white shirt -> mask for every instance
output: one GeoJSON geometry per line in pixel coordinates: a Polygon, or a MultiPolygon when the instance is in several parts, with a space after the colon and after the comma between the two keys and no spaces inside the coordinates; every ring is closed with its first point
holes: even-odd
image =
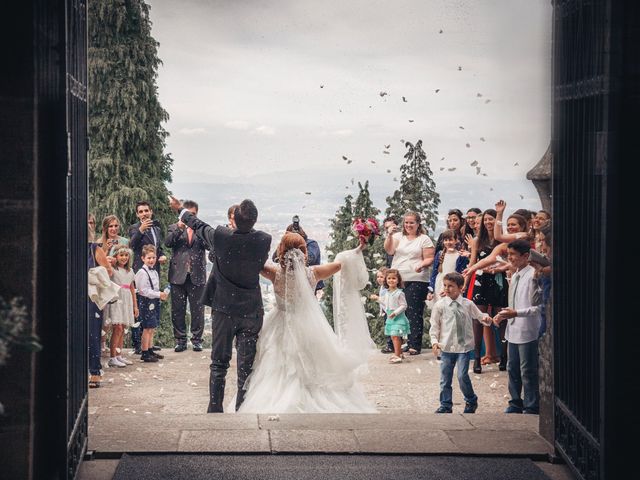
{"type": "Polygon", "coordinates": [[[398,241],[393,258],[391,268],[398,270],[402,277],[403,281],[414,281],[429,282],[430,273],[429,275],[430,267],[425,267],[419,274],[415,270],[423,261],[423,248],[435,247],[430,237],[424,234],[420,235],[411,241],[401,232],[396,232],[393,236],[394,243],[398,241]]]}
{"type": "Polygon", "coordinates": [[[454,300],[447,296],[439,300],[434,306],[432,312],[430,321],[431,325],[429,332],[432,344],[438,343],[443,352],[454,353],[465,353],[474,349],[474,343],[472,319],[482,320],[486,314],[482,313],[472,301],[460,295],[455,300],[459,305],[459,310],[464,314],[464,333],[462,347],[459,343],[456,324],[455,314],[451,305],[454,300]]]}
{"type": "Polygon", "coordinates": [[[391,310],[396,316],[405,311],[407,307],[406,297],[402,290],[397,288],[396,290],[392,292],[386,289],[384,293],[380,298],[381,308],[383,308],[385,313],[387,313],[391,310]]]}
{"type": "Polygon", "coordinates": [[[139,269],[135,276],[135,282],[137,290],[137,293],[144,297],[153,299],[160,298],[160,292],[159,287],[160,283],[158,274],[155,269],[150,269],[144,264],[143,267],[139,269]],[[148,271],[152,281],[150,284],[147,273],[148,271]]]}
{"type": "Polygon", "coordinates": [[[530,342],[538,339],[541,322],[541,308],[540,304],[541,298],[537,279],[534,278],[535,269],[528,265],[512,275],[509,290],[510,299],[513,294],[513,290],[516,276],[520,276],[519,277],[513,298],[513,307],[517,313],[516,318],[507,319],[507,324],[505,337],[508,342],[516,344],[521,344],[530,342]]]}

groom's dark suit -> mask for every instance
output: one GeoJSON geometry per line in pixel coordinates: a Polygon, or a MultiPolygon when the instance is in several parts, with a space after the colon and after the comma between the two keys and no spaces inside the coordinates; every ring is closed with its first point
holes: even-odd
{"type": "Polygon", "coordinates": [[[195,231],[196,235],[206,242],[214,254],[214,265],[212,273],[215,277],[215,288],[212,305],[213,314],[212,325],[213,340],[211,357],[210,394],[209,412],[223,412],[225,379],[231,358],[233,338],[236,336],[238,388],[236,411],[244,400],[244,384],[252,369],[259,332],[262,326],[263,312],[262,296],[259,281],[259,274],[268,258],[271,241],[271,236],[263,232],[254,230],[243,232],[219,226],[215,229],[199,219],[188,211],[182,211],[181,220],[195,231]]]}

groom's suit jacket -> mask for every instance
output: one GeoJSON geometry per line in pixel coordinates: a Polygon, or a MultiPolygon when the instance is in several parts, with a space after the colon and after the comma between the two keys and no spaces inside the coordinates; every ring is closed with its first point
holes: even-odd
{"type": "Polygon", "coordinates": [[[212,310],[235,316],[263,316],[262,296],[259,281],[259,274],[268,258],[269,251],[271,244],[271,236],[265,232],[253,230],[244,233],[222,226],[214,228],[199,219],[190,212],[184,211],[181,220],[195,231],[196,235],[202,239],[207,244],[214,255],[212,274],[214,278],[215,291],[213,293],[212,310]]]}

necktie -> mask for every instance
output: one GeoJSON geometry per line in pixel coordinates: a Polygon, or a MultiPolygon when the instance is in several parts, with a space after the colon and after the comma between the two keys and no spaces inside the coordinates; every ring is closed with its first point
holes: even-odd
{"type": "MultiPolygon", "coordinates": [[[[520,276],[518,272],[512,279],[509,290],[508,307],[514,310],[515,306],[515,297],[520,276]]],[[[510,323],[514,322],[515,318],[510,319],[510,323]]]]}
{"type": "Polygon", "coordinates": [[[188,241],[189,245],[190,244],[192,243],[193,233],[193,229],[189,227],[187,227],[188,241]]]}
{"type": "Polygon", "coordinates": [[[456,330],[458,345],[463,348],[465,343],[464,334],[464,322],[463,313],[460,308],[460,306],[457,301],[451,301],[451,308],[454,314],[455,321],[456,325],[456,330]]]}
{"type": "Polygon", "coordinates": [[[508,307],[513,309],[515,304],[515,296],[520,276],[519,274],[515,274],[510,285],[509,291],[508,306],[508,307]]]}
{"type": "Polygon", "coordinates": [[[157,248],[158,244],[157,238],[154,227],[153,226],[149,229],[151,230],[151,234],[153,239],[154,244],[157,248]]]}

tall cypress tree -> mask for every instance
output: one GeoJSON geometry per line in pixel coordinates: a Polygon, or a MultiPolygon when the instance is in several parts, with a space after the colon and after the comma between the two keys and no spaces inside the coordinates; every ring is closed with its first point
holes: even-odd
{"type": "Polygon", "coordinates": [[[409,209],[420,214],[424,225],[431,230],[435,229],[437,222],[437,208],[440,203],[440,197],[436,191],[436,187],[427,157],[422,147],[422,140],[418,140],[415,145],[409,142],[404,143],[408,152],[403,156],[407,161],[400,167],[401,175],[399,188],[391,196],[386,199],[388,206],[385,212],[387,216],[393,215],[399,218],[409,209]]]}
{"type": "Polygon", "coordinates": [[[99,223],[106,214],[117,214],[124,226],[136,221],[134,207],[137,200],[148,200],[156,216],[164,226],[175,221],[167,206],[168,191],[165,182],[171,182],[172,158],[164,152],[167,133],[161,124],[168,120],[168,115],[158,102],[157,71],[161,63],[157,53],[158,44],[152,36],[148,5],[142,0],[94,0],[89,3],[89,131],[90,139],[89,162],[89,204],[99,223]]]}

